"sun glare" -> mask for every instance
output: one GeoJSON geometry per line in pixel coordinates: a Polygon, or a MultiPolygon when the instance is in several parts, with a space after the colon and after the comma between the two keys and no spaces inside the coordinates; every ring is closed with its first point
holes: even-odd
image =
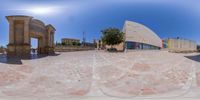
{"type": "Polygon", "coordinates": [[[33,7],[35,8],[28,9],[28,12],[35,14],[50,14],[54,12],[55,12],[56,9],[51,8],[47,7],[33,7]]]}

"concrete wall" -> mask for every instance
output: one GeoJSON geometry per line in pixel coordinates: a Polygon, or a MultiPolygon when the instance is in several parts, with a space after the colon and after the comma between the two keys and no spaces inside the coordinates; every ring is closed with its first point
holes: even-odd
{"type": "Polygon", "coordinates": [[[168,39],[168,46],[169,44],[168,48],[169,50],[184,51],[196,51],[197,50],[197,46],[196,42],[190,40],[182,39],[168,39]]]}
{"type": "MultiPolygon", "coordinates": [[[[162,41],[158,35],[151,30],[145,26],[141,24],[135,22],[129,21],[125,21],[124,28],[123,26],[123,31],[125,34],[124,39],[125,37],[125,41],[129,41],[141,43],[148,44],[153,46],[160,47],[161,49],[162,45],[162,41]]],[[[118,45],[114,45],[113,47],[117,49],[119,51],[123,51],[124,49],[124,43],[122,43],[118,45]]],[[[107,50],[109,48],[111,48],[111,46],[107,45],[106,45],[107,50]]]]}

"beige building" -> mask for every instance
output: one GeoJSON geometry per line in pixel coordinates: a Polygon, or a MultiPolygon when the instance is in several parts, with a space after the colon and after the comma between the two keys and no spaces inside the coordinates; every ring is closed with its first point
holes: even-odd
{"type": "Polygon", "coordinates": [[[63,38],[62,37],[61,42],[66,44],[67,45],[71,45],[75,42],[76,43],[80,43],[80,40],[78,39],[67,38],[63,38]]]}
{"type": "Polygon", "coordinates": [[[197,43],[194,41],[189,40],[185,39],[175,38],[169,38],[167,41],[167,48],[172,51],[196,51],[197,49],[197,43]]]}
{"type": "Polygon", "coordinates": [[[102,50],[105,49],[105,46],[101,40],[95,40],[96,47],[98,50],[102,50]]]}
{"type": "Polygon", "coordinates": [[[41,21],[36,19],[32,19],[34,18],[30,16],[22,16],[16,15],[18,16],[6,16],[7,19],[9,23],[9,43],[7,46],[7,54],[10,56],[29,56],[31,52],[31,38],[35,38],[38,39],[38,50],[37,50],[39,54],[47,54],[54,53],[54,34],[56,30],[51,24],[46,25],[41,21]]]}
{"type": "MultiPolygon", "coordinates": [[[[122,43],[118,45],[115,45],[114,47],[121,51],[125,49],[125,48],[128,49],[141,49],[139,50],[148,49],[160,49],[162,46],[162,41],[159,36],[150,29],[143,25],[135,22],[129,21],[125,21],[124,28],[123,26],[123,31],[125,34],[124,39],[125,37],[125,42],[122,43]]],[[[106,46],[106,48],[110,48],[112,46],[106,46]]]]}

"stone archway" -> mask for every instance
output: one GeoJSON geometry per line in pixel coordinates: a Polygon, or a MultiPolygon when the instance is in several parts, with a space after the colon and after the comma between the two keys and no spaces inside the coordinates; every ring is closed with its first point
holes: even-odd
{"type": "Polygon", "coordinates": [[[30,55],[31,47],[31,38],[37,38],[38,40],[38,48],[39,54],[53,54],[54,52],[54,34],[56,30],[51,24],[47,25],[46,25],[41,21],[36,19],[32,19],[34,18],[30,16],[6,16],[7,19],[9,23],[9,43],[7,46],[7,54],[10,56],[28,56],[30,55]]]}

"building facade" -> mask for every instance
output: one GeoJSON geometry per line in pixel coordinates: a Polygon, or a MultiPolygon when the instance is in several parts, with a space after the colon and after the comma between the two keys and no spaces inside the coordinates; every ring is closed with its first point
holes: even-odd
{"type": "Polygon", "coordinates": [[[165,40],[163,40],[163,48],[167,48],[168,50],[175,51],[196,51],[197,49],[197,43],[195,41],[179,38],[169,38],[165,40]]]}
{"type": "Polygon", "coordinates": [[[105,49],[105,46],[101,40],[95,40],[96,47],[98,50],[102,50],[105,49]]]}
{"type": "Polygon", "coordinates": [[[73,43],[80,43],[80,39],[67,38],[63,38],[62,37],[61,42],[67,45],[73,45],[73,43]]]}
{"type": "MultiPolygon", "coordinates": [[[[185,39],[177,38],[171,38],[164,40],[160,39],[160,37],[155,33],[151,30],[145,26],[141,24],[135,22],[129,21],[125,21],[125,23],[123,29],[124,34],[125,32],[124,39],[125,41],[122,43],[118,45],[116,45],[112,46],[118,50],[118,51],[122,51],[126,49],[139,50],[158,50],[163,48],[167,48],[170,51],[197,51],[197,43],[194,41],[189,40],[185,39]]],[[[108,45],[105,46],[107,49],[110,48],[112,47],[108,45]]]]}
{"type": "Polygon", "coordinates": [[[123,26],[123,31],[125,34],[125,47],[128,49],[160,49],[162,46],[162,41],[158,35],[151,30],[145,26],[141,24],[135,22],[129,21],[125,21],[124,28],[123,26]]]}
{"type": "MultiPolygon", "coordinates": [[[[118,45],[114,45],[113,47],[120,51],[122,51],[126,49],[138,50],[142,50],[157,49],[161,49],[162,45],[162,41],[158,35],[151,30],[145,26],[141,24],[135,22],[129,21],[125,21],[125,23],[123,29],[124,34],[125,32],[124,39],[125,41],[122,43],[118,45]]],[[[106,46],[106,48],[110,48],[112,46],[106,46]]]]}

